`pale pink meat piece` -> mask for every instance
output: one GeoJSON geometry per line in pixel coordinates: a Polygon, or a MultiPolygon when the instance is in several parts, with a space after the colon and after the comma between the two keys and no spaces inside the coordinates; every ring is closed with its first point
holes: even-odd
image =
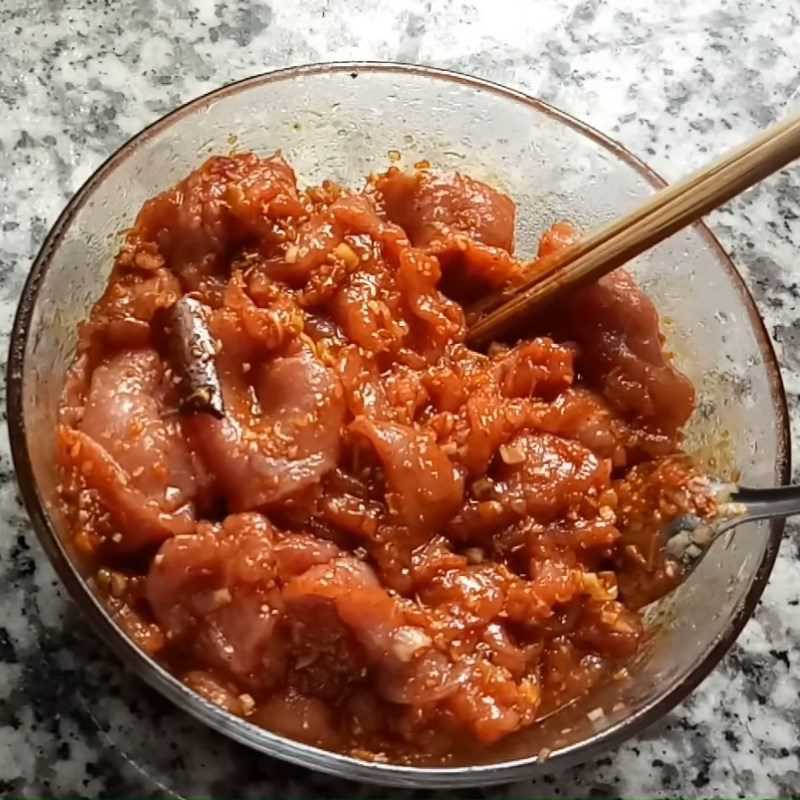
{"type": "Polygon", "coordinates": [[[336,465],[340,448],[340,429],[344,418],[345,403],[341,386],[335,374],[308,351],[304,350],[297,354],[272,360],[255,370],[253,388],[260,405],[253,414],[253,395],[245,375],[226,372],[221,375],[227,416],[221,420],[205,415],[197,415],[187,423],[207,469],[214,476],[232,511],[271,507],[315,484],[336,465]]]}
{"type": "Polygon", "coordinates": [[[354,345],[348,345],[339,351],[336,367],[336,371],[342,385],[348,409],[353,416],[364,416],[384,419],[391,416],[391,409],[376,361],[373,357],[354,345]]]}
{"type": "Polygon", "coordinates": [[[438,445],[430,433],[402,424],[359,417],[349,427],[349,432],[370,442],[382,464],[386,475],[386,501],[395,517],[412,531],[430,535],[436,532],[458,508],[463,496],[463,477],[438,445]]]}
{"type": "Polygon", "coordinates": [[[600,458],[577,442],[544,433],[538,434],[520,433],[511,440],[505,452],[508,463],[502,460],[499,475],[507,484],[509,493],[525,500],[525,513],[542,522],[548,522],[564,514],[572,507],[576,507],[588,493],[596,492],[610,485],[610,462],[600,458]]]}
{"type": "Polygon", "coordinates": [[[195,478],[189,454],[174,415],[164,415],[159,397],[162,393],[163,369],[156,351],[148,349],[121,352],[93,370],[88,397],[79,430],[104,448],[128,476],[129,484],[160,505],[164,511],[173,511],[188,503],[195,491],[195,478]]]}
{"type": "Polygon", "coordinates": [[[444,241],[457,234],[462,234],[482,244],[512,252],[514,244],[515,204],[509,198],[486,184],[457,173],[438,173],[423,171],[409,174],[393,169],[377,179],[376,186],[382,198],[387,217],[405,230],[414,246],[425,247],[435,241],[444,241]]]}
{"type": "MultiPolygon", "coordinates": [[[[552,316],[555,329],[581,345],[578,367],[584,376],[601,387],[603,393],[616,409],[647,425],[673,437],[685,425],[694,408],[695,396],[692,384],[672,363],[664,351],[659,316],[652,302],[627,271],[618,269],[568,299],[552,316]]],[[[558,222],[542,238],[539,254],[543,257],[554,255],[578,240],[579,234],[569,222],[558,222]]]]}
{"type": "Polygon", "coordinates": [[[304,210],[297,191],[294,172],[278,154],[264,160],[251,152],[229,156],[214,156],[173,188],[147,202],[142,209],[129,236],[132,241],[155,242],[168,267],[176,271],[190,288],[194,288],[199,279],[221,268],[234,247],[259,239],[269,242],[274,238],[273,220],[289,215],[299,215],[304,210]]]}
{"type": "Polygon", "coordinates": [[[268,259],[260,268],[268,277],[285,282],[297,287],[305,285],[316,271],[322,267],[340,244],[344,243],[352,249],[354,236],[364,236],[376,242],[392,245],[405,238],[403,231],[379,218],[373,204],[366,196],[345,194],[332,202],[327,208],[313,215],[299,226],[296,237],[284,248],[283,252],[268,259]]]}
{"type": "Polygon", "coordinates": [[[515,205],[507,196],[483,183],[457,173],[442,174],[424,171],[408,174],[392,168],[376,179],[373,184],[387,217],[405,230],[414,246],[419,247],[440,260],[444,271],[442,286],[446,293],[462,301],[473,301],[488,289],[496,289],[520,280],[524,271],[523,265],[511,255],[514,245],[515,219],[515,205]]]}
{"type": "MultiPolygon", "coordinates": [[[[456,667],[442,654],[432,648],[432,641],[423,630],[409,623],[398,600],[388,594],[368,565],[352,557],[344,556],[323,565],[316,566],[289,582],[284,590],[287,613],[291,616],[294,609],[302,610],[310,599],[325,600],[333,607],[340,622],[355,638],[362,648],[367,663],[376,670],[375,679],[378,690],[386,699],[396,703],[409,704],[431,702],[451,694],[457,689],[456,667]]],[[[314,636],[308,627],[308,621],[305,628],[306,636],[314,636]]]]}
{"type": "Polygon", "coordinates": [[[620,412],[672,435],[686,423],[693,409],[695,396],[691,382],[678,370],[664,353],[657,310],[631,276],[622,270],[617,270],[581,292],[559,311],[565,331],[582,346],[578,367],[584,375],[601,386],[603,393],[620,412]]]}
{"type": "Polygon", "coordinates": [[[280,669],[273,661],[278,654],[267,649],[274,639],[280,606],[280,596],[275,584],[276,565],[273,550],[274,529],[266,518],[256,513],[230,515],[222,524],[201,523],[195,534],[175,537],[164,543],[152,563],[147,580],[147,598],[154,615],[170,641],[177,642],[190,636],[195,650],[209,667],[234,678],[251,679],[262,682],[280,669]]]}
{"type": "Polygon", "coordinates": [[[304,695],[290,688],[287,692],[273,696],[257,708],[252,718],[253,722],[290,739],[329,749],[341,748],[344,743],[336,725],[336,717],[329,704],[315,697],[304,695]]]}
{"type": "Polygon", "coordinates": [[[572,384],[574,377],[574,350],[545,338],[537,338],[517,345],[499,359],[497,367],[497,380],[501,393],[508,397],[525,397],[540,396],[548,399],[553,398],[572,384]]]}
{"type": "Polygon", "coordinates": [[[130,485],[129,477],[102,446],[80,431],[63,426],[59,431],[60,456],[64,465],[78,472],[86,488],[96,493],[101,507],[92,506],[88,516],[98,532],[105,530],[104,540],[106,545],[119,553],[132,552],[176,535],[187,534],[194,530],[194,509],[188,505],[173,513],[164,511],[157,501],[130,485]]]}
{"type": "Polygon", "coordinates": [[[279,575],[285,580],[300,574],[313,567],[320,564],[325,564],[342,554],[341,550],[334,542],[316,537],[306,533],[279,533],[274,545],[274,551],[279,575]]]}
{"type": "Polygon", "coordinates": [[[451,523],[450,530],[455,537],[468,539],[498,531],[528,516],[538,523],[547,524],[580,507],[583,500],[590,497],[597,498],[601,491],[611,485],[611,461],[597,456],[578,442],[546,433],[516,433],[502,448],[493,476],[501,490],[502,502],[486,503],[481,498],[469,499],[451,523]]]}
{"type": "Polygon", "coordinates": [[[164,375],[157,353],[149,349],[122,351],[99,365],[93,372],[83,414],[77,429],[62,427],[60,437],[63,456],[84,476],[87,486],[98,493],[101,505],[110,513],[115,531],[112,535],[115,548],[121,551],[135,550],[173,535],[193,530],[194,509],[191,503],[198,489],[193,464],[175,416],[165,413],[162,400],[164,375]]]}

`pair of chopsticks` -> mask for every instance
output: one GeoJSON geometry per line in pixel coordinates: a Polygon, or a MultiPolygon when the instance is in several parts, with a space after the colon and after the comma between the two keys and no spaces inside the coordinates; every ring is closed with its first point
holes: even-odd
{"type": "Polygon", "coordinates": [[[554,256],[532,265],[530,281],[488,297],[468,311],[469,328],[466,341],[473,347],[485,347],[522,319],[533,314],[552,301],[600,278],[780,169],[800,156],[800,113],[795,113],[785,120],[771,127],[742,146],[676,184],[664,188],[626,215],[610,223],[554,256]]]}

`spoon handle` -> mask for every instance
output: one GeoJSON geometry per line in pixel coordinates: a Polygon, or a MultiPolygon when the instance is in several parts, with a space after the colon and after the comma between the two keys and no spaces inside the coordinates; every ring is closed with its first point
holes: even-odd
{"type": "Polygon", "coordinates": [[[492,295],[470,309],[467,341],[473,347],[487,346],[512,325],[554,299],[600,278],[786,165],[800,156],[800,111],[763,132],[742,146],[679,182],[664,188],[625,216],[615,220],[553,257],[533,264],[528,282],[504,292],[492,295]]]}
{"type": "Polygon", "coordinates": [[[741,487],[731,494],[731,502],[742,504],[746,509],[740,521],[785,517],[800,514],[800,484],[779,487],[760,489],[741,487]]]}

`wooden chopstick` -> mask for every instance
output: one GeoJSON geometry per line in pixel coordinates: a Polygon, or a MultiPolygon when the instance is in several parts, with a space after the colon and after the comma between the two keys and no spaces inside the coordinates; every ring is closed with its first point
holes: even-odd
{"type": "Polygon", "coordinates": [[[468,310],[467,342],[474,347],[485,347],[517,322],[561,296],[600,278],[786,165],[800,156],[800,112],[771,127],[742,146],[677,183],[661,190],[624,217],[615,220],[549,259],[533,262],[530,281],[490,296],[468,310]]]}

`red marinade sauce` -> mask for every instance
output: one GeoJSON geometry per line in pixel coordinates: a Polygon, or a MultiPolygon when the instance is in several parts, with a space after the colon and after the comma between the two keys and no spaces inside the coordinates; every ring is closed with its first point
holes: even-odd
{"type": "MultiPolygon", "coordinates": [[[[703,474],[681,451],[682,428],[693,410],[694,389],[664,354],[657,312],[631,276],[619,270],[562,304],[529,338],[480,353],[466,348],[463,303],[521,280],[529,267],[514,255],[515,204],[496,190],[464,175],[389,169],[356,193],[330,183],[302,191],[283,157],[246,154],[212,158],[180,183],[144,205],[115,262],[107,289],[84,325],[62,400],[59,441],[63,504],[76,542],[113,617],[139,646],[202,696],[253,723],[322,748],[399,763],[447,765],[524,728],[618,672],[643,640],[641,608],[676,585],[678,570],[661,552],[656,531],[681,512],[708,513],[712,503],[703,474]],[[203,405],[214,390],[220,395],[222,414],[203,405]]],[[[540,258],[574,242],[575,228],[560,221],[541,237],[540,258]]]]}

